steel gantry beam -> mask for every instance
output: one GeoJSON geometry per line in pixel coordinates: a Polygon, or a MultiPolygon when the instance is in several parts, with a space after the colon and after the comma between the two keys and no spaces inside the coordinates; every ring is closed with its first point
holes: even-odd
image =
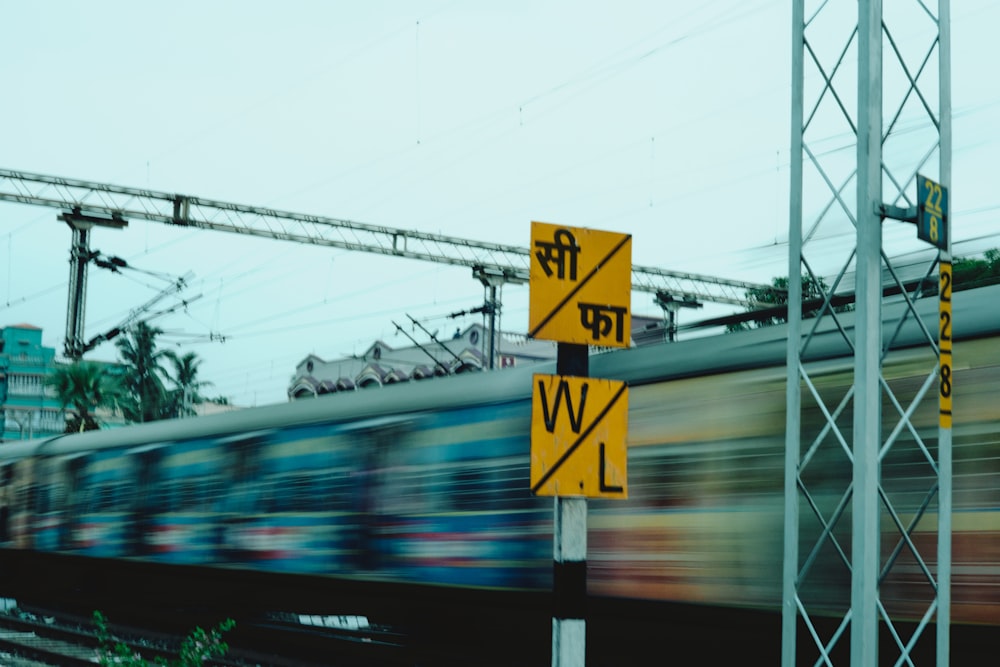
{"type": "MultiPolygon", "coordinates": [[[[117,219],[146,221],[255,236],[467,267],[513,284],[528,283],[531,251],[527,248],[479,241],[333,218],[156,191],[5,169],[0,169],[0,200],[55,208],[80,214],[113,217],[117,219]]],[[[746,294],[750,290],[774,289],[771,286],[649,267],[632,266],[633,290],[640,292],[669,294],[677,298],[750,307],[746,294]]]]}

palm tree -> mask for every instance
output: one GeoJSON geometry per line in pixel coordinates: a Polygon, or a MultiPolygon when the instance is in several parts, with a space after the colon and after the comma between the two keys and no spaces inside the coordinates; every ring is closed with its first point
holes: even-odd
{"type": "Polygon", "coordinates": [[[98,408],[116,405],[119,394],[119,386],[115,379],[108,375],[105,368],[91,362],[80,361],[69,365],[57,367],[46,379],[46,384],[53,388],[63,409],[71,405],[74,415],[67,421],[65,432],[69,433],[100,429],[100,427],[93,413],[98,408]]]}
{"type": "Polygon", "coordinates": [[[168,376],[162,365],[164,359],[170,357],[168,352],[156,349],[156,337],[163,331],[140,321],[128,331],[126,336],[115,341],[122,360],[127,369],[122,381],[124,397],[122,404],[123,413],[129,422],[145,422],[158,420],[170,416],[169,396],[162,379],[168,376]]]}
{"type": "Polygon", "coordinates": [[[199,390],[212,384],[211,382],[201,381],[197,377],[201,361],[194,352],[188,352],[181,356],[168,351],[167,355],[174,367],[174,374],[169,378],[175,387],[172,393],[172,408],[173,416],[184,417],[193,416],[195,412],[193,405],[203,403],[204,399],[199,390]]]}

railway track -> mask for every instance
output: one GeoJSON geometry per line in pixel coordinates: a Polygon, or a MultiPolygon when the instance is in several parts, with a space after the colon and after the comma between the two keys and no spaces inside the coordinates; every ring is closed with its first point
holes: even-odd
{"type": "MultiPolygon", "coordinates": [[[[374,664],[404,667],[418,663],[407,654],[401,635],[386,628],[372,624],[362,617],[327,616],[273,613],[243,629],[239,643],[234,644],[227,635],[223,637],[231,646],[225,656],[208,660],[206,664],[221,667],[357,667],[374,664]],[[252,645],[245,643],[248,636],[253,638],[252,645]]],[[[70,613],[37,607],[19,608],[0,609],[0,665],[22,667],[95,665],[102,651],[93,621],[70,613]]],[[[181,645],[187,635],[183,635],[114,623],[109,629],[113,641],[150,661],[159,656],[171,662],[178,658],[181,645]]]]}
{"type": "Polygon", "coordinates": [[[58,622],[55,617],[47,617],[36,619],[29,616],[8,613],[0,616],[0,659],[6,664],[28,667],[30,665],[55,665],[73,667],[86,665],[91,666],[96,662],[98,643],[93,633],[88,634],[58,622]]]}

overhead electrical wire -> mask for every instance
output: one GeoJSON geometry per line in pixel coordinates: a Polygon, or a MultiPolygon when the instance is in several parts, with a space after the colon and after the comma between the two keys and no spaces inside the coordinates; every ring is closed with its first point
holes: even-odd
{"type": "MultiPolygon", "coordinates": [[[[672,46],[699,34],[698,27],[713,30],[717,28],[717,23],[703,23],[693,29],[688,33],[676,36],[640,53],[632,53],[628,51],[643,43],[648,43],[648,37],[620,49],[593,66],[529,98],[523,104],[536,104],[552,100],[555,104],[545,107],[541,114],[546,115],[570,103],[586,92],[619,74],[672,46]]],[[[438,171],[465,161],[478,150],[502,140],[516,130],[508,127],[496,127],[497,122],[510,118],[511,112],[509,106],[489,115],[488,120],[476,125],[464,124],[474,134],[480,135],[478,144],[456,156],[439,153],[434,155],[438,163],[438,171]]],[[[266,260],[258,264],[252,272],[228,272],[237,262],[232,262],[224,269],[220,267],[210,275],[219,276],[225,285],[225,290],[221,289],[215,306],[223,300],[250,291],[265,281],[264,277],[254,282],[247,282],[248,277],[254,275],[260,276],[265,270],[267,264],[266,260]]],[[[443,140],[453,135],[454,129],[442,132],[425,138],[418,127],[418,136],[422,140],[421,149],[424,155],[443,147],[434,140],[443,140]]],[[[265,317],[256,320],[240,323],[235,330],[244,332],[243,337],[268,335],[267,329],[255,329],[256,326],[265,322],[265,317]]],[[[391,189],[392,178],[401,176],[401,172],[396,174],[390,173],[380,182],[380,191],[391,189]]],[[[326,305],[329,299],[324,298],[323,302],[317,302],[294,309],[303,312],[326,305]]],[[[739,20],[752,10],[745,10],[728,18],[722,19],[723,23],[739,20]]],[[[384,164],[390,157],[376,157],[361,166],[384,164]]],[[[164,247],[188,240],[194,234],[188,234],[181,238],[172,240],[160,245],[164,247]]],[[[384,35],[384,39],[390,39],[401,30],[411,28],[413,22],[409,22],[398,30],[384,35]]],[[[332,180],[357,172],[358,167],[340,171],[332,180]]],[[[387,155],[394,156],[413,151],[415,147],[411,146],[387,155]]],[[[705,5],[697,10],[693,10],[680,18],[685,19],[712,5],[705,5]]],[[[643,139],[628,144],[629,147],[638,142],[648,142],[649,132],[643,131],[643,139]]],[[[315,187],[328,184],[332,179],[320,179],[315,182],[315,187]]],[[[262,100],[256,108],[266,105],[276,96],[271,96],[262,100]]],[[[65,289],[65,281],[60,285],[37,294],[49,293],[61,287],[65,289]]],[[[256,111],[254,107],[240,111],[235,117],[256,111]]],[[[383,41],[375,40],[361,50],[372,48],[383,41]]],[[[311,188],[308,185],[290,194],[298,194],[311,188]]],[[[207,128],[201,134],[188,140],[187,144],[204,134],[212,128],[207,128]]],[[[296,268],[292,267],[280,275],[288,275],[294,272],[296,268]]],[[[293,330],[300,327],[290,325],[284,330],[293,330]]],[[[175,152],[174,148],[156,157],[175,152]]],[[[571,170],[578,166],[574,164],[565,168],[571,170]]],[[[551,174],[559,174],[559,170],[553,170],[551,174]]],[[[9,294],[7,307],[11,305],[9,294]]],[[[273,322],[275,318],[266,318],[273,322]]],[[[208,280],[208,276],[201,279],[208,280]]]]}

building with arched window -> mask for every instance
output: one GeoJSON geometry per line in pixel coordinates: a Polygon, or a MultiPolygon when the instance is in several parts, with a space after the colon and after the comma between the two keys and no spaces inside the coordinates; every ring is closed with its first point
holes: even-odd
{"type": "MultiPolygon", "coordinates": [[[[463,330],[458,330],[448,339],[435,338],[427,342],[403,347],[393,347],[378,339],[361,355],[329,360],[310,354],[298,364],[287,391],[290,401],[321,395],[383,386],[401,382],[427,381],[435,377],[485,370],[489,368],[488,329],[476,323],[463,330]]],[[[500,369],[555,360],[557,355],[557,342],[531,339],[526,336],[502,333],[496,343],[494,369],[500,369]]],[[[667,328],[663,318],[632,314],[631,345],[639,346],[660,343],[667,339],[667,328]]]]}
{"type": "MultiPolygon", "coordinates": [[[[441,376],[481,371],[489,368],[487,330],[481,325],[476,324],[455,332],[451,337],[403,347],[393,347],[380,340],[376,341],[361,355],[333,360],[326,360],[311,354],[298,364],[288,390],[289,399],[294,400],[343,391],[352,391],[404,382],[425,381],[441,376]]],[[[556,359],[557,343],[503,334],[497,342],[494,367],[498,369],[556,359]]]]}

